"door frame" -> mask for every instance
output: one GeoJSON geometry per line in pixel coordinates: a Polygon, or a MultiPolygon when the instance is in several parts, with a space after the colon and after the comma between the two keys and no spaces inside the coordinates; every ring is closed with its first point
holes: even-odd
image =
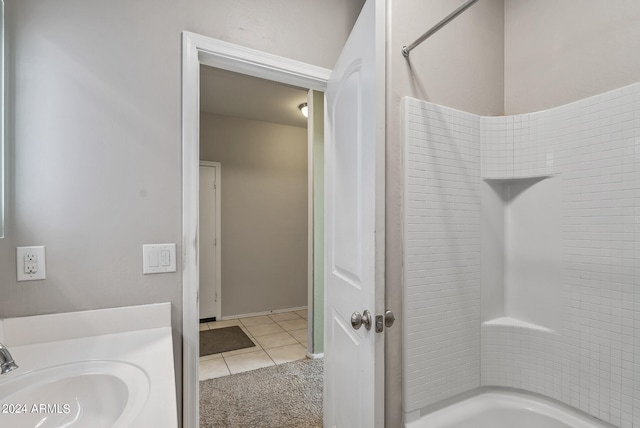
{"type": "Polygon", "coordinates": [[[200,108],[200,65],[206,65],[252,76],[309,89],[314,89],[324,92],[332,70],[233,44],[198,34],[184,31],[182,35],[182,265],[183,272],[182,279],[183,294],[182,311],[182,397],[182,419],[184,428],[197,428],[199,424],[199,389],[198,374],[199,352],[199,325],[198,290],[199,283],[198,260],[198,216],[200,147],[199,142],[200,108]]]}
{"type": "MultiPolygon", "coordinates": [[[[219,321],[222,317],[221,310],[221,301],[222,297],[221,288],[221,250],[222,246],[221,233],[221,162],[205,161],[201,160],[199,163],[199,167],[215,167],[215,176],[216,184],[215,188],[216,192],[215,197],[215,219],[216,245],[216,255],[215,259],[216,273],[215,283],[216,301],[216,317],[219,321]]],[[[198,284],[198,291],[200,287],[200,284],[198,284]]]]}

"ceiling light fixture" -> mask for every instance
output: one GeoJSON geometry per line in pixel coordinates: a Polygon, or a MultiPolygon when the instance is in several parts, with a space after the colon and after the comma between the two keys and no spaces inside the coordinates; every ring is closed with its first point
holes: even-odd
{"type": "Polygon", "coordinates": [[[298,107],[302,114],[305,118],[308,118],[308,106],[306,102],[301,104],[298,107]]]}

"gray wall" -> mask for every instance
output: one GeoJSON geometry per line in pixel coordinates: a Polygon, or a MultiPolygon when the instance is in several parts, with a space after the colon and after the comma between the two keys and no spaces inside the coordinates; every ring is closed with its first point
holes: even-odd
{"type": "Polygon", "coordinates": [[[221,162],[221,231],[222,317],[307,306],[308,279],[307,275],[308,193],[307,160],[307,129],[303,128],[204,113],[201,117],[200,151],[202,160],[221,162]]]}
{"type": "MultiPolygon", "coordinates": [[[[402,314],[402,212],[403,200],[401,123],[400,104],[402,96],[411,96],[477,114],[498,115],[503,113],[503,0],[484,0],[477,3],[448,26],[413,50],[408,61],[400,53],[402,46],[409,44],[462,3],[456,0],[390,0],[390,13],[387,67],[387,106],[386,261],[386,277],[387,305],[397,314],[402,314]]],[[[402,419],[401,384],[401,367],[402,325],[399,321],[387,333],[386,376],[387,392],[385,413],[387,426],[398,426],[402,419]]]]}
{"type": "Polygon", "coordinates": [[[181,31],[186,30],[332,69],[362,5],[362,1],[324,0],[275,0],[267,2],[244,0],[135,0],[94,1],[72,0],[6,0],[7,82],[7,209],[6,238],[0,241],[0,318],[168,301],[172,303],[176,376],[180,398],[182,291],[180,267],[177,273],[142,276],[142,243],[176,242],[181,253],[181,31]],[[16,283],[15,246],[36,244],[47,247],[47,280],[38,282],[16,283]]]}
{"type": "Polygon", "coordinates": [[[638,0],[562,0],[505,0],[505,113],[510,114],[524,113],[551,108],[640,81],[640,8],[638,0]]]}

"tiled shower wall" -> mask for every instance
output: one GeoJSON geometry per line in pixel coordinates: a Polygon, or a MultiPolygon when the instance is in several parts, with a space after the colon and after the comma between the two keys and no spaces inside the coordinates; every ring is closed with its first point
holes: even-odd
{"type": "Polygon", "coordinates": [[[405,204],[404,343],[403,347],[404,363],[404,408],[409,412],[480,386],[480,122],[477,116],[409,98],[404,98],[405,130],[405,204]]]}
{"type": "MultiPolygon", "coordinates": [[[[481,378],[480,384],[515,387],[546,394],[620,427],[640,427],[640,85],[636,84],[547,111],[509,117],[483,118],[414,100],[405,100],[406,187],[405,240],[405,282],[406,328],[404,345],[405,359],[405,411],[410,412],[466,389],[474,389],[475,383],[458,381],[461,372],[464,379],[481,378]],[[415,181],[441,170],[452,177],[465,176],[465,184],[474,183],[472,158],[466,162],[457,154],[458,146],[463,145],[473,151],[474,144],[481,145],[481,173],[483,178],[512,178],[557,174],[562,190],[562,320],[561,330],[553,333],[512,326],[486,325],[480,328],[479,300],[459,293],[462,283],[457,280],[433,280],[430,265],[445,257],[449,260],[462,260],[470,251],[437,251],[438,246],[452,245],[423,240],[414,232],[430,225],[443,232],[460,227],[455,217],[430,217],[429,211],[420,212],[414,201],[426,199],[433,212],[446,210],[440,194],[454,195],[464,187],[449,179],[427,180],[431,187],[415,188],[415,181]],[[441,366],[429,364],[435,354],[452,361],[458,348],[446,346],[437,349],[442,332],[426,329],[424,321],[435,316],[430,306],[439,307],[439,319],[464,337],[466,355],[476,355],[476,336],[482,336],[479,374],[471,361],[457,371],[443,372],[441,366]],[[448,311],[441,309],[452,304],[469,306],[471,313],[458,316],[469,323],[446,322],[448,311]],[[478,135],[475,131],[460,124],[461,116],[465,124],[479,123],[479,139],[458,140],[458,133],[478,135]],[[449,144],[442,142],[437,150],[431,148],[433,129],[441,129],[449,144]],[[416,290],[425,290],[435,301],[421,303],[416,290]],[[418,257],[418,252],[438,255],[436,259],[418,257]],[[452,389],[449,382],[462,387],[452,389]]],[[[475,221],[479,204],[468,203],[469,228],[478,227],[475,221]]],[[[469,290],[479,289],[479,278],[473,277],[469,290]]],[[[474,201],[474,186],[470,186],[465,196],[474,201]]],[[[454,335],[447,343],[458,343],[454,335]]]]}

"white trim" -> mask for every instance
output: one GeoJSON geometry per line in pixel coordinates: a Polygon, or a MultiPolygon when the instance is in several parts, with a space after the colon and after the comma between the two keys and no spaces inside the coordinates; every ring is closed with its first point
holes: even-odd
{"type": "Polygon", "coordinates": [[[183,231],[182,250],[183,272],[182,282],[183,292],[182,323],[183,357],[183,405],[182,412],[183,428],[197,428],[199,424],[199,393],[198,378],[199,346],[198,290],[199,281],[197,253],[198,249],[198,235],[199,125],[200,106],[199,93],[200,64],[207,65],[309,89],[326,90],[326,84],[331,70],[247,48],[186,31],[182,35],[182,203],[183,231]]]}
{"type": "Polygon", "coordinates": [[[221,285],[221,253],[222,249],[221,228],[221,191],[222,187],[221,182],[221,162],[205,161],[201,160],[199,166],[216,167],[216,185],[215,202],[216,206],[215,211],[216,252],[216,257],[215,261],[216,269],[216,294],[217,298],[216,303],[216,315],[217,319],[221,319],[222,315],[221,300],[222,300],[221,285]]]}
{"type": "Polygon", "coordinates": [[[198,292],[199,276],[197,259],[198,239],[199,168],[195,168],[199,163],[199,71],[198,48],[188,33],[183,33],[182,38],[182,213],[183,234],[182,249],[183,273],[182,279],[183,293],[182,321],[183,373],[183,401],[182,414],[183,428],[196,428],[199,424],[199,384],[198,379],[199,343],[198,292]]]}
{"type": "Polygon", "coordinates": [[[313,359],[319,359],[324,357],[324,353],[319,353],[315,354],[307,352],[306,355],[308,358],[313,359]]]}
{"type": "Polygon", "coordinates": [[[308,352],[315,350],[313,333],[314,329],[314,258],[314,143],[313,98],[312,90],[307,90],[307,97],[308,112],[307,119],[307,145],[308,159],[307,157],[308,187],[307,216],[308,220],[307,229],[307,240],[308,244],[307,253],[307,268],[308,272],[307,283],[308,302],[307,343],[308,352]]]}
{"type": "Polygon", "coordinates": [[[202,64],[235,72],[291,85],[323,91],[326,89],[326,83],[332,70],[286,58],[193,33],[184,32],[197,46],[199,53],[199,62],[202,64]]]}
{"type": "Polygon", "coordinates": [[[5,221],[6,217],[5,212],[5,197],[6,193],[5,188],[6,183],[5,176],[7,172],[5,152],[5,130],[6,114],[5,110],[6,100],[5,91],[6,93],[5,82],[5,29],[4,6],[4,0],[0,1],[0,239],[4,239],[5,229],[5,221]]]}
{"type": "Polygon", "coordinates": [[[302,307],[297,307],[282,309],[250,313],[236,315],[221,317],[220,320],[228,320],[244,318],[259,316],[269,315],[273,314],[291,312],[295,311],[308,310],[307,306],[300,306],[302,307]]]}

